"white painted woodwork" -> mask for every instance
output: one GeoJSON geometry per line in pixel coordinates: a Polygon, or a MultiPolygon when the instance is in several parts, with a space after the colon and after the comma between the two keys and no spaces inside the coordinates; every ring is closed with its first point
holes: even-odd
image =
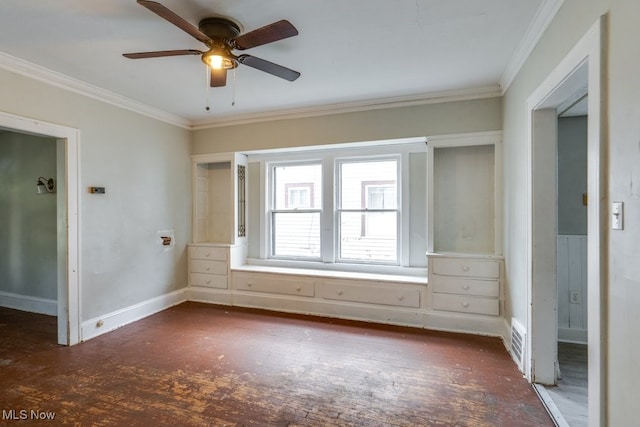
{"type": "Polygon", "coordinates": [[[494,298],[483,298],[465,295],[459,295],[444,293],[434,292],[432,296],[433,307],[438,310],[461,312],[477,314],[498,316],[500,314],[499,305],[499,300],[494,298]]]}
{"type": "Polygon", "coordinates": [[[237,201],[238,185],[238,165],[247,165],[246,156],[239,153],[220,153],[222,154],[199,155],[192,156],[193,227],[193,243],[241,244],[246,242],[246,237],[238,237],[238,205],[237,201]]]}
{"type": "Polygon", "coordinates": [[[342,280],[327,280],[322,283],[322,290],[321,294],[323,298],[328,299],[361,303],[390,305],[394,306],[420,308],[420,289],[413,287],[403,286],[391,283],[383,284],[355,283],[342,280]]]}
{"type": "Polygon", "coordinates": [[[429,283],[431,308],[435,310],[484,315],[497,316],[501,315],[501,300],[502,258],[478,255],[454,254],[428,254],[429,262],[429,283]]]}
{"type": "Polygon", "coordinates": [[[190,244],[188,247],[188,261],[189,287],[199,287],[227,289],[229,285],[229,269],[230,245],[200,244],[190,244]]]}
{"type": "Polygon", "coordinates": [[[586,343],[587,335],[587,300],[588,296],[587,281],[587,235],[558,235],[557,240],[557,278],[558,300],[558,341],[586,343]]]}
{"type": "Polygon", "coordinates": [[[609,102],[607,66],[608,26],[608,16],[601,16],[528,97],[526,113],[527,153],[527,173],[526,236],[528,248],[526,257],[527,321],[528,334],[526,375],[532,381],[537,381],[538,372],[555,373],[554,363],[557,352],[557,313],[550,314],[548,309],[537,309],[545,304],[555,306],[557,302],[556,281],[544,282],[537,277],[538,269],[534,236],[537,232],[535,224],[544,220],[535,208],[535,200],[541,190],[538,186],[538,174],[549,174],[548,169],[535,168],[540,159],[538,148],[545,150],[544,141],[536,136],[542,123],[537,111],[557,107],[579,88],[583,88],[588,95],[588,146],[587,185],[590,202],[587,207],[588,241],[587,283],[588,291],[588,375],[589,425],[607,425],[607,402],[611,402],[606,395],[612,391],[607,385],[608,364],[606,346],[607,340],[607,300],[608,282],[608,201],[606,196],[608,189],[607,167],[609,130],[607,109],[609,102]],[[537,291],[540,286],[545,288],[543,296],[537,291]],[[551,325],[547,321],[549,317],[554,320],[551,325]]]}
{"type": "Polygon", "coordinates": [[[275,275],[265,275],[246,273],[233,273],[233,288],[240,291],[260,292],[301,296],[310,297],[314,297],[314,284],[312,280],[306,278],[293,276],[291,277],[282,277],[275,275]]]}
{"type": "Polygon", "coordinates": [[[445,252],[496,255],[502,255],[502,132],[496,131],[427,137],[427,252],[432,253],[445,252]]]}

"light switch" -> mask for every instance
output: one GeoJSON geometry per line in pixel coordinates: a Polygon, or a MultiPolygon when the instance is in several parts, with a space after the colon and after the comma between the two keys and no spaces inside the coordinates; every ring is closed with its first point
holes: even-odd
{"type": "Polygon", "coordinates": [[[617,230],[623,230],[624,218],[623,202],[613,202],[611,212],[612,218],[611,216],[612,223],[611,228],[617,230]]]}

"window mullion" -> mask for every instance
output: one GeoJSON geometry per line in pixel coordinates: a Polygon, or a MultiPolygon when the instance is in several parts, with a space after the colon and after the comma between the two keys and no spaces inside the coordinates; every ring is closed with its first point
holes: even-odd
{"type": "Polygon", "coordinates": [[[321,257],[323,262],[330,263],[335,262],[335,226],[336,222],[334,186],[334,170],[335,164],[332,156],[325,156],[323,159],[323,212],[321,216],[321,257]]]}

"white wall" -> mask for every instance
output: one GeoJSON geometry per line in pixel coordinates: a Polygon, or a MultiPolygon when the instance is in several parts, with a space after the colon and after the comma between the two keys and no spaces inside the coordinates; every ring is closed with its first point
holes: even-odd
{"type": "Polygon", "coordinates": [[[56,139],[10,132],[0,132],[0,291],[18,296],[33,297],[56,301],[57,297],[57,226],[56,193],[36,194],[36,183],[39,177],[56,178],[56,139]]]}
{"type": "Polygon", "coordinates": [[[636,367],[640,350],[637,327],[640,323],[640,312],[637,308],[640,301],[640,226],[638,222],[640,207],[640,105],[640,51],[637,47],[640,29],[637,24],[640,13],[640,2],[633,0],[565,0],[564,4],[516,79],[507,91],[504,100],[505,253],[507,262],[506,271],[509,290],[507,305],[508,313],[525,323],[527,310],[526,283],[526,213],[527,175],[527,154],[524,149],[526,138],[526,99],[570,49],[601,15],[609,12],[609,42],[605,55],[608,62],[608,111],[603,112],[609,119],[609,200],[623,201],[626,217],[625,230],[609,232],[609,282],[601,284],[607,288],[606,310],[608,314],[608,324],[602,352],[607,358],[607,425],[614,426],[636,425],[637,421],[637,385],[640,381],[640,372],[636,367]]]}
{"type": "Polygon", "coordinates": [[[186,264],[186,245],[191,235],[190,133],[186,130],[0,69],[1,86],[0,110],[11,114],[80,129],[80,184],[83,190],[80,196],[81,314],[82,322],[185,287],[187,283],[186,264]],[[176,242],[172,250],[167,251],[158,244],[157,231],[174,229],[176,242]],[[89,186],[106,186],[106,195],[90,195],[87,190],[89,186]]]}

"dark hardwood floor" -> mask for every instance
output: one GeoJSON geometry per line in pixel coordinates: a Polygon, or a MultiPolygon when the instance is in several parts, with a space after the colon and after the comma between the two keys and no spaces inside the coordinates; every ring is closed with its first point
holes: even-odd
{"type": "Polygon", "coordinates": [[[143,425],[208,426],[554,426],[531,386],[523,379],[499,339],[231,308],[194,303],[185,303],[71,348],[56,345],[56,318],[0,308],[0,425],[27,425],[48,412],[55,414],[54,425],[107,426],[143,425]],[[8,419],[26,416],[24,421],[8,419]]]}

